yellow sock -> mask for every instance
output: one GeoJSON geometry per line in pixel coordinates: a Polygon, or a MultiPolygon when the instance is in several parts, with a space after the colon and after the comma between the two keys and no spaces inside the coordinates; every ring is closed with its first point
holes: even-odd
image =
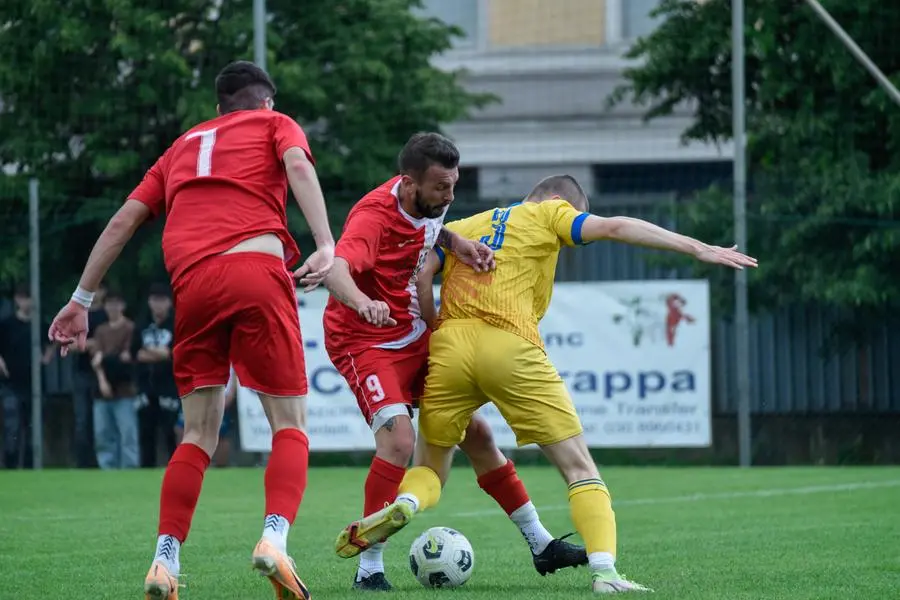
{"type": "Polygon", "coordinates": [[[570,483],[568,494],[572,520],[578,532],[584,541],[588,555],[599,553],[611,555],[614,560],[616,553],[616,526],[615,517],[611,504],[611,498],[607,488],[603,481],[599,479],[586,479],[570,483]]]}
{"type": "Polygon", "coordinates": [[[434,506],[438,503],[441,495],[441,483],[438,475],[431,468],[419,466],[408,469],[399,487],[398,494],[398,500],[406,499],[412,503],[417,512],[425,510],[434,506]]]}

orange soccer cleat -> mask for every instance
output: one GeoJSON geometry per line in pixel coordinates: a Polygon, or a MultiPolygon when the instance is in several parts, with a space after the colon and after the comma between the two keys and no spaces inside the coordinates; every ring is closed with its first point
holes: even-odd
{"type": "Polygon", "coordinates": [[[294,562],[288,555],[277,548],[266,539],[260,539],[254,550],[252,560],[253,568],[271,581],[277,600],[310,600],[311,596],[308,589],[297,574],[294,562]]]}
{"type": "Polygon", "coordinates": [[[177,577],[172,575],[166,567],[160,561],[154,561],[145,579],[144,589],[145,591],[145,600],[178,600],[178,588],[179,586],[177,577]]]}

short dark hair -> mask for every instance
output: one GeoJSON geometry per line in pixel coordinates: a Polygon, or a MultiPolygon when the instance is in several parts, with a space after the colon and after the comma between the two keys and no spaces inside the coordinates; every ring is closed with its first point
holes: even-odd
{"type": "Polygon", "coordinates": [[[452,141],[438,133],[430,132],[419,132],[410,137],[398,156],[398,167],[401,174],[410,175],[417,178],[424,174],[432,165],[436,164],[446,169],[458,167],[460,158],[459,151],[452,141]]]}
{"type": "Polygon", "coordinates": [[[125,302],[125,298],[123,294],[119,290],[111,288],[109,288],[103,301],[110,301],[114,300],[122,302],[125,302]]]}
{"type": "Polygon", "coordinates": [[[589,200],[585,191],[573,176],[565,174],[561,175],[553,175],[545,178],[538,183],[529,194],[526,200],[537,201],[545,200],[554,196],[558,196],[566,200],[577,209],[584,211],[589,211],[589,200]]]}
{"type": "Polygon", "coordinates": [[[249,61],[236,61],[227,65],[216,77],[215,86],[221,115],[240,110],[254,110],[267,98],[275,96],[277,90],[269,75],[261,68],[249,61]]]}
{"type": "Polygon", "coordinates": [[[29,298],[31,297],[31,292],[30,285],[24,282],[20,282],[14,286],[14,297],[29,298]]]}
{"type": "Polygon", "coordinates": [[[150,285],[148,292],[148,297],[162,297],[171,298],[171,293],[168,286],[164,283],[160,282],[155,282],[150,285]]]}

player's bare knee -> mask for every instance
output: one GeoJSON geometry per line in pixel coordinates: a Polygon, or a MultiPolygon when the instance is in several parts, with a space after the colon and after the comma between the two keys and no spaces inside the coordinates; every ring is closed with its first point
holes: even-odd
{"type": "Polygon", "coordinates": [[[274,396],[260,393],[259,397],[273,433],[286,429],[297,429],[305,432],[306,406],[305,397],[291,396],[274,396]]]}
{"type": "Polygon", "coordinates": [[[460,445],[472,450],[477,453],[494,454],[497,450],[492,432],[487,422],[481,419],[472,419],[466,429],[465,439],[460,445]]]}
{"type": "Polygon", "coordinates": [[[186,426],[181,443],[194,445],[200,447],[210,458],[215,453],[219,442],[218,429],[212,433],[188,429],[186,426]]]}
{"type": "Polygon", "coordinates": [[[467,457],[476,473],[479,476],[492,471],[506,464],[508,459],[497,447],[491,430],[487,422],[480,419],[474,418],[467,427],[465,439],[458,445],[467,457]]]}
{"type": "Polygon", "coordinates": [[[404,467],[408,465],[415,451],[415,431],[408,416],[398,415],[385,418],[375,433],[376,455],[380,458],[398,466],[404,467]]]}
{"type": "Polygon", "coordinates": [[[208,413],[202,413],[199,415],[193,415],[185,414],[184,432],[182,439],[182,443],[189,443],[200,447],[211,456],[215,451],[218,445],[222,416],[208,413]]]}
{"type": "Polygon", "coordinates": [[[184,419],[184,426],[182,442],[198,446],[211,456],[217,448],[224,411],[224,386],[214,386],[196,390],[182,399],[182,407],[184,419]]]}

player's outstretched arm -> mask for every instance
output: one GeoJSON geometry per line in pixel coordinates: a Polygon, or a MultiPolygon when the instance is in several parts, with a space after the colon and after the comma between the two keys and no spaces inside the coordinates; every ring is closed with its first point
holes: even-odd
{"type": "Polygon", "coordinates": [[[309,292],[320,284],[334,265],[334,241],[328,219],[324,198],[315,168],[305,151],[297,146],[286,149],[283,157],[287,178],[298,204],[309,226],[318,250],[311,255],[294,274],[309,292]]]}
{"type": "Polygon", "coordinates": [[[133,236],[138,227],[150,217],[151,211],[147,204],[133,199],[128,199],[125,203],[112,217],[94,245],[80,279],[78,286],[70,301],[55,317],[48,332],[49,341],[61,345],[61,353],[64,357],[73,343],[81,351],[85,351],[88,326],[87,311],[91,304],[95,291],[113,263],[120,254],[125,245],[133,236]]]}
{"type": "Polygon", "coordinates": [[[416,284],[420,310],[422,319],[425,321],[429,328],[433,328],[437,316],[437,312],[433,290],[434,277],[441,267],[440,259],[434,250],[430,250],[427,256],[424,266],[417,276],[417,280],[416,284]]]}
{"type": "Polygon", "coordinates": [[[740,269],[757,266],[757,260],[738,251],[736,246],[729,248],[708,245],[690,237],[670,231],[643,220],[629,217],[601,217],[590,214],[583,223],[581,230],[581,237],[584,242],[603,240],[610,240],[653,248],[683,253],[694,257],[701,261],[740,269]]]}
{"type": "Polygon", "coordinates": [[[110,219],[106,227],[97,240],[90,254],[80,279],[79,286],[87,291],[95,291],[113,263],[117,259],[125,245],[133,236],[136,231],[151,215],[149,207],[145,203],[129,198],[110,219]]]}
{"type": "Polygon", "coordinates": [[[346,259],[337,256],[334,262],[334,266],[324,280],[323,284],[334,298],[358,313],[366,321],[377,326],[396,326],[396,321],[391,317],[388,305],[381,301],[372,300],[360,290],[353,279],[350,266],[346,259]]]}

